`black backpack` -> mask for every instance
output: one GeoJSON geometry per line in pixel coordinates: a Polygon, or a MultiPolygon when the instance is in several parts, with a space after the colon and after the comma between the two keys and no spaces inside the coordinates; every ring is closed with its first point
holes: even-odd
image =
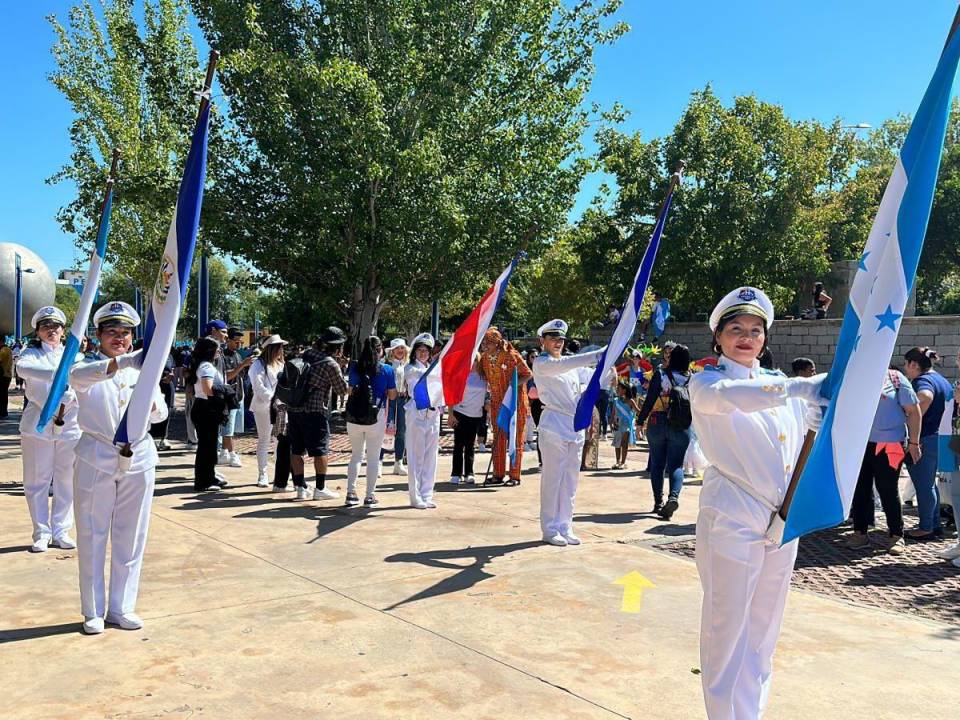
{"type": "Polygon", "coordinates": [[[374,398],[372,378],[365,374],[360,374],[360,384],[353,388],[347,399],[345,407],[347,422],[362,425],[373,425],[377,423],[380,406],[374,398]]]}
{"type": "Polygon", "coordinates": [[[293,358],[284,362],[284,366],[278,377],[274,397],[289,407],[303,407],[311,391],[307,384],[309,375],[310,365],[300,358],[293,358]]]}
{"type": "Polygon", "coordinates": [[[668,425],[675,429],[684,430],[690,427],[692,423],[692,415],[688,383],[679,387],[675,382],[672,373],[668,370],[666,372],[670,380],[671,386],[668,399],[667,418],[668,425]]]}

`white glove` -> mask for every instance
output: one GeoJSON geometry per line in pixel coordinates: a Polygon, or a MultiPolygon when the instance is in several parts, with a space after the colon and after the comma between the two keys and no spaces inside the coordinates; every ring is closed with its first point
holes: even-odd
{"type": "Polygon", "coordinates": [[[810,431],[817,432],[819,431],[822,423],[823,409],[821,405],[808,402],[805,415],[805,422],[807,427],[810,431]]]}
{"type": "Polygon", "coordinates": [[[822,373],[809,378],[796,377],[787,379],[785,389],[787,397],[803,399],[809,403],[820,404],[826,404],[827,400],[819,395],[823,382],[826,377],[826,373],[822,373]]]}
{"type": "Polygon", "coordinates": [[[116,362],[118,369],[132,368],[139,369],[141,365],[142,361],[143,350],[142,349],[116,357],[116,362]]]}

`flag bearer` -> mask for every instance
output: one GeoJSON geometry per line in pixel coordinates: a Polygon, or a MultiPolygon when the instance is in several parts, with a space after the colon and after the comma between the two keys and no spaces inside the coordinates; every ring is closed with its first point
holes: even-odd
{"type": "Polygon", "coordinates": [[[578,545],[581,541],[572,531],[572,519],[585,433],[574,429],[574,418],[578,401],[590,378],[579,370],[597,363],[604,349],[577,355],[562,356],[568,326],[566,322],[556,318],[539,327],[538,334],[544,352],[534,360],[533,375],[540,399],[544,406],[538,427],[538,440],[542,457],[540,518],[543,541],[557,546],[578,545]]]}
{"type": "Polygon", "coordinates": [[[690,394],[694,429],[709,465],[704,476],[696,535],[696,559],[704,594],[701,623],[701,668],[706,709],[709,720],[753,720],[763,715],[770,687],[773,654],[778,636],[798,544],[795,540],[781,547],[765,537],[772,517],[783,501],[807,426],[819,427],[819,390],[824,376],[788,379],[780,372],[761,369],[757,359],[765,348],[775,312],[769,298],[757,288],[745,287],[730,292],[711,313],[709,324],[720,362],[691,377],[690,394]]]}
{"type": "Polygon", "coordinates": [[[403,377],[409,399],[405,405],[406,421],[406,448],[408,459],[408,482],[411,506],[419,509],[436,508],[433,497],[439,445],[440,409],[434,407],[418,410],[414,396],[414,388],[429,366],[431,353],[435,345],[434,337],[429,333],[422,333],[413,340],[410,364],[404,369],[403,377]]]}
{"type": "Polygon", "coordinates": [[[80,437],[80,429],[77,423],[77,404],[75,392],[68,388],[62,398],[63,412],[57,414],[41,433],[37,432],[38,421],[64,350],[61,342],[65,330],[66,316],[58,307],[46,306],[34,313],[31,323],[36,333],[36,342],[22,352],[16,364],[16,374],[25,381],[25,404],[20,425],[24,491],[33,525],[32,552],[45,552],[52,541],[64,550],[77,547],[69,532],[73,526],[73,478],[74,449],[80,437]],[[53,489],[52,510],[49,495],[51,484],[53,489]]]}
{"type": "MultiPolygon", "coordinates": [[[[77,365],[71,370],[70,383],[77,393],[79,405],[79,423],[83,433],[77,447],[77,461],[74,476],[74,495],[76,506],[81,607],[84,616],[83,631],[91,635],[103,632],[105,621],[129,630],[139,629],[143,623],[135,611],[158,455],[155,446],[148,434],[131,443],[132,457],[122,457],[113,442],[114,435],[140,374],[138,353],[129,354],[133,339],[133,329],[141,323],[134,308],[123,302],[109,302],[95,313],[94,320],[101,351],[95,360],[77,365]],[[108,537],[111,545],[111,562],[109,604],[106,597],[105,566],[108,537]]],[[[154,423],[163,421],[167,415],[166,404],[157,385],[150,421],[154,423]]]]}

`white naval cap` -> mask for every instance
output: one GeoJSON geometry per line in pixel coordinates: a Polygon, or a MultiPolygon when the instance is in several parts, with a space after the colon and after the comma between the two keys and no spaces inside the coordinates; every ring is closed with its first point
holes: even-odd
{"type": "Polygon", "coordinates": [[[415,347],[419,344],[422,344],[432,349],[435,345],[434,337],[429,332],[424,332],[415,337],[412,342],[412,346],[415,347]]]}
{"type": "Polygon", "coordinates": [[[31,324],[35,330],[41,322],[45,320],[53,320],[65,326],[66,324],[66,317],[62,310],[54,306],[43,306],[32,317],[31,324]]]}
{"type": "Polygon", "coordinates": [[[556,335],[565,338],[568,330],[568,324],[561,319],[554,319],[542,325],[538,330],[538,336],[542,337],[548,334],[551,335],[556,335]]]}
{"type": "Polygon", "coordinates": [[[94,315],[93,320],[94,325],[99,328],[104,325],[113,324],[129,327],[135,327],[141,323],[141,319],[139,315],[133,307],[126,303],[121,301],[111,301],[102,306],[94,315]]]}
{"type": "Polygon", "coordinates": [[[769,298],[762,290],[752,287],[741,287],[730,292],[716,305],[709,318],[709,326],[712,331],[716,330],[722,318],[732,315],[747,314],[762,318],[768,330],[774,321],[774,308],[769,298]]]}

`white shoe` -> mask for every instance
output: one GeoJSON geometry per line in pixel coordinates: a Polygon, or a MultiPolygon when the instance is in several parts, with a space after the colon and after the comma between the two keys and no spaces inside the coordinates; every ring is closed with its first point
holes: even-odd
{"type": "Polygon", "coordinates": [[[64,534],[53,540],[55,544],[62,549],[69,550],[76,549],[77,546],[75,540],[68,535],[64,534]]]}
{"type": "Polygon", "coordinates": [[[159,443],[158,448],[160,450],[167,450],[171,449],[171,447],[169,443],[165,440],[164,440],[159,443]]]}
{"type": "Polygon", "coordinates": [[[217,465],[229,465],[231,461],[231,454],[226,451],[221,451],[218,456],[217,465]]]}
{"type": "Polygon", "coordinates": [[[85,619],[82,625],[82,630],[85,634],[92,635],[104,633],[104,619],[100,617],[94,617],[92,618],[85,618],[85,619]]]}
{"type": "Polygon", "coordinates": [[[216,471],[214,472],[215,478],[216,480],[221,481],[226,481],[227,478],[221,473],[216,471]]]}
{"type": "Polygon", "coordinates": [[[936,554],[940,557],[945,560],[954,560],[960,557],[960,542],[936,554]]]}
{"type": "Polygon", "coordinates": [[[427,509],[428,508],[437,508],[437,504],[434,502],[432,498],[428,499],[424,499],[424,503],[427,509]]]}
{"type": "Polygon", "coordinates": [[[336,499],[340,497],[340,493],[336,491],[326,488],[321,489],[315,489],[313,495],[313,500],[323,500],[336,499]]]}
{"type": "Polygon", "coordinates": [[[419,500],[411,504],[412,508],[421,509],[427,509],[428,507],[427,503],[421,500],[419,500]]]}
{"type": "Polygon", "coordinates": [[[581,545],[581,539],[577,536],[571,532],[569,533],[565,533],[562,535],[568,545],[581,545]]]}
{"type": "Polygon", "coordinates": [[[407,474],[407,470],[402,461],[398,461],[394,463],[393,475],[406,476],[407,474]]]}
{"type": "Polygon", "coordinates": [[[474,485],[476,484],[476,480],[474,475],[469,475],[465,477],[464,483],[470,485],[474,485]]]}
{"type": "Polygon", "coordinates": [[[459,485],[462,479],[458,476],[451,476],[450,481],[451,485],[459,485]]]}
{"type": "Polygon", "coordinates": [[[568,543],[566,539],[558,532],[552,535],[543,535],[543,541],[552,545],[559,546],[566,546],[568,543]]]}
{"type": "Polygon", "coordinates": [[[310,500],[311,498],[310,489],[307,487],[296,487],[296,500],[310,500]]]}
{"type": "Polygon", "coordinates": [[[270,483],[268,479],[268,475],[264,472],[258,476],[257,487],[264,488],[269,487],[270,483]]]}
{"type": "Polygon", "coordinates": [[[137,630],[143,628],[143,621],[136,613],[127,613],[115,614],[108,612],[106,616],[105,621],[110,624],[116,625],[125,630],[137,630]]]}
{"type": "Polygon", "coordinates": [[[30,549],[31,552],[36,553],[46,552],[48,550],[51,540],[50,536],[44,535],[34,541],[30,549]]]}
{"type": "Polygon", "coordinates": [[[230,461],[229,463],[230,467],[238,468],[242,468],[242,463],[239,454],[234,452],[230,456],[230,461]]]}

